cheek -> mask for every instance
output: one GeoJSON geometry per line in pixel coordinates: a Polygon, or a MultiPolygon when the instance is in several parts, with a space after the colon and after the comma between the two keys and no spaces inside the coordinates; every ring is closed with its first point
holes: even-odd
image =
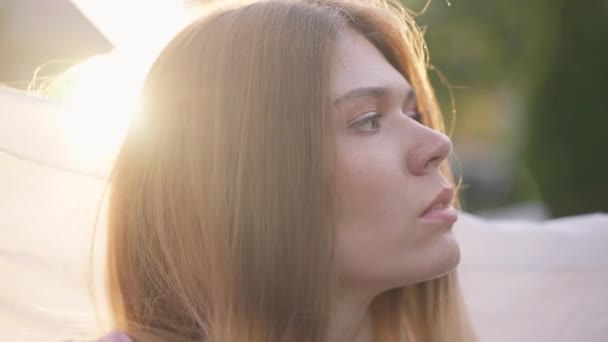
{"type": "Polygon", "coordinates": [[[363,148],[353,151],[344,151],[338,165],[337,172],[339,209],[339,213],[346,218],[358,220],[370,220],[374,221],[390,219],[397,214],[402,220],[408,209],[408,188],[411,182],[411,177],[404,169],[398,151],[392,151],[385,147],[384,149],[375,149],[367,150],[363,148]]]}
{"type": "Polygon", "coordinates": [[[359,284],[380,281],[395,272],[390,269],[397,259],[403,259],[403,250],[415,244],[416,236],[408,232],[413,222],[413,210],[408,198],[408,175],[401,169],[399,160],[392,154],[381,154],[354,155],[340,164],[338,177],[337,233],[337,254],[343,280],[350,284],[359,284]]]}
{"type": "Polygon", "coordinates": [[[420,226],[417,217],[417,213],[420,206],[416,193],[422,190],[420,184],[413,184],[417,180],[403,169],[402,162],[393,152],[361,153],[342,160],[339,165],[338,172],[337,239],[336,249],[342,280],[345,285],[351,287],[363,287],[380,291],[421,281],[437,276],[452,269],[459,260],[458,247],[449,231],[439,231],[420,226]]]}
{"type": "Polygon", "coordinates": [[[342,284],[345,288],[369,291],[379,293],[392,288],[406,286],[438,277],[452,271],[457,265],[460,259],[459,247],[450,231],[428,232],[413,231],[422,227],[411,227],[401,234],[391,236],[383,235],[379,226],[374,233],[370,230],[363,232],[364,227],[342,227],[338,237],[336,251],[342,284]],[[354,231],[358,228],[363,230],[354,231]]]}

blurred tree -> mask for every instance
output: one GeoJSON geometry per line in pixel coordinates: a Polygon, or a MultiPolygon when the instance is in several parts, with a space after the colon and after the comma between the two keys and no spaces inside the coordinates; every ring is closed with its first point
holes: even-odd
{"type": "MultiPolygon", "coordinates": [[[[476,0],[450,0],[451,4],[438,0],[417,20],[428,27],[427,39],[433,65],[443,72],[451,84],[460,86],[452,89],[457,99],[458,118],[454,134],[456,149],[463,164],[464,182],[471,187],[464,192],[467,209],[474,211],[534,198],[537,189],[553,217],[608,210],[608,201],[603,197],[608,191],[608,140],[608,107],[604,96],[608,73],[608,0],[531,0],[524,2],[505,0],[484,1],[476,0]]],[[[435,78],[435,87],[449,123],[450,110],[449,91],[435,78]]],[[[414,10],[423,8],[428,0],[404,0],[405,4],[414,10]]]]}
{"type": "Polygon", "coordinates": [[[529,100],[529,139],[526,150],[527,161],[538,183],[540,192],[552,215],[556,217],[600,211],[608,212],[608,127],[608,107],[606,93],[608,78],[608,2],[604,0],[562,0],[563,4],[560,8],[560,18],[556,43],[551,55],[544,59],[548,67],[546,77],[542,78],[529,100]]]}
{"type": "MultiPolygon", "coordinates": [[[[457,157],[462,165],[465,188],[463,201],[467,210],[475,211],[499,207],[517,202],[538,199],[537,187],[527,167],[520,161],[526,135],[527,99],[540,81],[544,79],[548,68],[547,59],[554,47],[560,10],[559,1],[537,0],[518,2],[507,0],[482,1],[472,0],[435,0],[418,20],[420,24],[427,27],[426,39],[430,50],[432,64],[446,76],[452,89],[442,84],[438,76],[432,77],[447,123],[451,122],[450,91],[456,98],[457,118],[453,136],[455,142],[457,157]]],[[[428,0],[403,0],[406,5],[415,11],[423,8],[428,0]]]]}

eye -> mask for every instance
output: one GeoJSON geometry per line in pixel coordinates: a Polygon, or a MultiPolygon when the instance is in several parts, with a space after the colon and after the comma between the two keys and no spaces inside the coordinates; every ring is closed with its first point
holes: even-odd
{"type": "Polygon", "coordinates": [[[383,116],[377,112],[371,112],[368,114],[363,116],[348,126],[360,132],[369,133],[377,132],[380,127],[380,118],[383,116]]]}
{"type": "Polygon", "coordinates": [[[405,112],[405,115],[411,118],[417,122],[420,123],[422,123],[422,116],[419,112],[412,110],[405,112]]]}

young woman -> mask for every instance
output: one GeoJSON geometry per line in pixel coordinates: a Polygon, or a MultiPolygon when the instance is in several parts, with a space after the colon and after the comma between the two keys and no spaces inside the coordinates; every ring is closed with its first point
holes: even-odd
{"type": "Polygon", "coordinates": [[[108,246],[108,289],[117,332],[107,340],[249,342],[348,342],[395,341],[454,342],[475,340],[459,295],[455,269],[459,261],[459,249],[450,229],[456,218],[453,183],[445,160],[453,147],[443,132],[442,119],[426,74],[426,51],[420,31],[406,9],[380,1],[305,0],[259,2],[217,11],[194,22],[169,43],[151,69],[144,86],[140,117],[131,129],[117,159],[111,185],[108,246]]]}

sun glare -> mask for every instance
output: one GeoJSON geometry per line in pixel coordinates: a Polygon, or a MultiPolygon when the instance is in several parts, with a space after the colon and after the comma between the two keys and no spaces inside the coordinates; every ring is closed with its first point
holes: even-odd
{"type": "Polygon", "coordinates": [[[91,22],[113,42],[115,49],[110,53],[91,57],[67,71],[65,79],[69,81],[62,91],[64,108],[60,122],[65,138],[87,169],[105,174],[119,146],[134,115],[142,83],[149,66],[160,49],[185,21],[185,15],[180,1],[103,1],[82,0],[73,2],[91,22]]]}
{"type": "Polygon", "coordinates": [[[60,123],[64,133],[64,137],[73,147],[79,158],[89,169],[102,170],[115,153],[135,112],[136,103],[145,71],[140,69],[142,64],[132,63],[116,52],[110,54],[92,57],[68,71],[70,83],[63,96],[63,110],[60,123]]]}

